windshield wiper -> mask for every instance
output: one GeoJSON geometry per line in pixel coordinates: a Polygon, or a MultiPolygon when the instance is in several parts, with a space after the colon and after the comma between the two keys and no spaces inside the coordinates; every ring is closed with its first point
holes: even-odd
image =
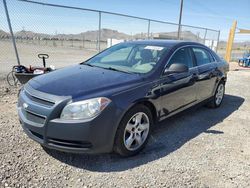
{"type": "Polygon", "coordinates": [[[102,67],[102,68],[115,71],[120,72],[128,73],[129,74],[133,74],[131,72],[118,69],[111,67],[102,67]]]}
{"type": "Polygon", "coordinates": [[[82,65],[90,66],[91,67],[95,67],[93,65],[86,63],[82,63],[82,65]]]}
{"type": "Polygon", "coordinates": [[[82,65],[84,65],[92,67],[96,67],[105,69],[110,70],[117,71],[118,72],[122,72],[130,74],[132,74],[132,72],[122,70],[111,67],[106,67],[98,66],[86,63],[82,63],[82,65]]]}

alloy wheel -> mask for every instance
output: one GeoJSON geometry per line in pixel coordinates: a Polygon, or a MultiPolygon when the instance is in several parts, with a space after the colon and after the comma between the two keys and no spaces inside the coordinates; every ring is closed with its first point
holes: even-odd
{"type": "Polygon", "coordinates": [[[137,113],[131,117],[127,124],[125,128],[123,141],[126,148],[131,151],[137,150],[140,146],[142,146],[145,141],[147,138],[149,132],[150,122],[148,117],[145,113],[141,112],[139,112],[137,113]]]}
{"type": "Polygon", "coordinates": [[[221,83],[218,87],[215,97],[215,102],[218,107],[221,103],[224,95],[224,84],[221,83]]]}

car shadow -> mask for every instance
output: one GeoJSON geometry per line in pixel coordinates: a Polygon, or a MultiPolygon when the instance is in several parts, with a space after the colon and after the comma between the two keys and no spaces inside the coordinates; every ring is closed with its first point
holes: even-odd
{"type": "Polygon", "coordinates": [[[44,149],[49,155],[62,162],[75,167],[92,171],[104,172],[117,171],[123,171],[129,169],[134,168],[139,166],[166,156],[181,147],[187,142],[202,133],[209,134],[223,134],[223,132],[212,129],[212,127],[221,122],[240,107],[244,101],[244,99],[240,97],[226,94],[224,100],[220,108],[215,109],[211,109],[204,107],[192,108],[171,118],[166,119],[158,124],[149,140],[148,144],[142,152],[135,156],[127,158],[123,158],[115,154],[85,155],[87,154],[71,154],[48,149],[44,149]]]}

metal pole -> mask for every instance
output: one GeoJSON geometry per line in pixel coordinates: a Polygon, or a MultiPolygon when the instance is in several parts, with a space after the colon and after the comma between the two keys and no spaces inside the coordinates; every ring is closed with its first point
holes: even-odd
{"type": "Polygon", "coordinates": [[[150,38],[150,18],[148,21],[148,31],[147,36],[149,40],[150,38]]]}
{"type": "Polygon", "coordinates": [[[179,40],[180,38],[181,26],[182,16],[183,4],[183,0],[181,0],[180,7],[179,21],[178,28],[178,36],[177,36],[179,40]]]}
{"type": "Polygon", "coordinates": [[[12,28],[10,20],[7,6],[6,1],[7,0],[3,0],[3,2],[6,14],[8,24],[12,40],[13,45],[15,52],[16,57],[18,65],[20,65],[20,61],[16,45],[16,43],[12,28]]]}
{"type": "Polygon", "coordinates": [[[82,47],[84,48],[85,47],[84,44],[85,37],[86,36],[82,35],[82,47]]]}
{"type": "Polygon", "coordinates": [[[207,29],[205,29],[204,39],[203,43],[205,44],[207,32],[207,29]]]}
{"type": "Polygon", "coordinates": [[[217,44],[216,49],[216,53],[218,50],[219,43],[220,33],[220,29],[218,32],[217,44]]]}
{"type": "Polygon", "coordinates": [[[101,48],[100,47],[101,33],[101,12],[99,12],[99,23],[98,36],[98,42],[97,40],[98,44],[98,50],[100,53],[101,48]]]}

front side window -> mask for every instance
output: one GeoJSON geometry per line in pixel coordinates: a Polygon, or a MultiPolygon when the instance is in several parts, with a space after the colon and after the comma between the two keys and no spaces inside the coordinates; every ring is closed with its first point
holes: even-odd
{"type": "Polygon", "coordinates": [[[109,69],[115,69],[119,71],[122,71],[132,73],[147,73],[153,70],[156,65],[165,54],[168,50],[168,48],[163,46],[151,45],[131,43],[123,43],[114,46],[104,51],[85,62],[87,64],[98,67],[109,69]]]}
{"type": "Polygon", "coordinates": [[[174,54],[170,60],[167,66],[169,67],[170,65],[175,64],[183,64],[189,67],[189,68],[193,67],[193,63],[192,56],[190,49],[187,47],[180,49],[174,53],[174,54]]]}
{"type": "Polygon", "coordinates": [[[209,52],[208,53],[205,49],[199,48],[193,48],[193,50],[197,63],[198,66],[210,63],[214,61],[214,59],[209,52]]]}

